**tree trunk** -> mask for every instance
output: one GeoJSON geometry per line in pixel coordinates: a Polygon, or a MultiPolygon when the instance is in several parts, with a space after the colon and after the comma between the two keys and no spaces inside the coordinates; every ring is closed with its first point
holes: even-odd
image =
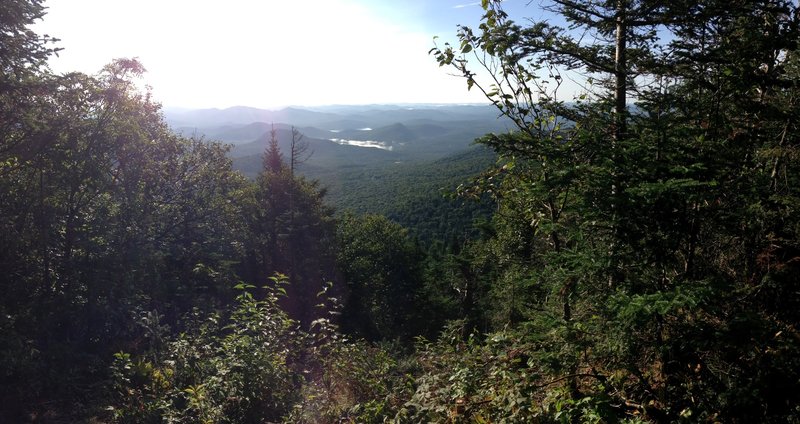
{"type": "Polygon", "coordinates": [[[609,249],[610,267],[609,286],[614,287],[621,281],[622,277],[619,272],[618,255],[618,245],[620,238],[619,212],[620,206],[620,198],[619,194],[621,181],[619,169],[620,165],[620,158],[619,151],[621,142],[625,138],[627,129],[627,60],[626,56],[627,42],[627,18],[628,0],[617,0],[616,11],[616,32],[614,78],[615,76],[615,102],[613,135],[611,153],[613,163],[611,173],[612,183],[610,196],[611,202],[611,215],[612,237],[609,249]]]}

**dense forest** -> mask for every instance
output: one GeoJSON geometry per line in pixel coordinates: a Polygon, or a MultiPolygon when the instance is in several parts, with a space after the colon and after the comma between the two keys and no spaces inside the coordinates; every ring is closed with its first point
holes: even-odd
{"type": "MultiPolygon", "coordinates": [[[[174,133],[149,91],[138,88],[145,69],[134,59],[116,59],[95,75],[51,73],[46,62],[56,51],[54,38],[34,33],[29,26],[46,15],[41,0],[4,0],[0,6],[0,372],[0,422],[187,423],[311,423],[800,422],[800,155],[798,151],[800,9],[789,0],[548,0],[542,6],[565,21],[512,21],[497,1],[482,0],[483,18],[478,28],[459,27],[457,44],[434,46],[431,59],[465,78],[466,89],[480,90],[515,130],[487,134],[478,141],[493,152],[481,176],[455,184],[456,203],[430,200],[439,188],[424,183],[447,167],[447,161],[433,162],[433,170],[418,169],[419,180],[387,184],[388,194],[415,206],[395,216],[332,209],[323,184],[296,171],[307,149],[298,135],[281,144],[276,131],[269,134],[256,171],[249,178],[233,168],[229,145],[174,133]],[[472,230],[456,233],[423,225],[412,232],[398,223],[445,216],[471,200],[472,230]],[[580,75],[586,94],[567,102],[560,93],[573,75],[580,75]],[[429,192],[416,198],[404,186],[429,192]]],[[[478,150],[465,154],[466,164],[484,160],[478,150]]],[[[362,190],[381,190],[356,177],[362,190]]],[[[403,179],[387,171],[382,179],[403,179]]]]}

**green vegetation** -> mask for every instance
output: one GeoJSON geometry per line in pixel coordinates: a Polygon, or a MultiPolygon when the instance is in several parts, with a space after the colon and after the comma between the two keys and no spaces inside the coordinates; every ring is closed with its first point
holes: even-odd
{"type": "MultiPolygon", "coordinates": [[[[472,224],[477,220],[488,220],[491,215],[492,205],[488,198],[476,202],[453,197],[457,187],[475,177],[497,160],[494,152],[483,146],[472,146],[472,140],[492,127],[485,122],[487,114],[480,114],[481,119],[474,123],[465,124],[461,121],[446,121],[439,124],[398,124],[369,131],[352,130],[332,133],[314,128],[305,128],[302,132],[323,137],[334,135],[350,139],[388,140],[387,144],[403,139],[403,132],[414,132],[404,138],[413,140],[391,151],[342,145],[318,138],[306,138],[311,156],[297,167],[297,172],[308,178],[320,181],[327,194],[327,201],[340,213],[349,211],[361,214],[377,214],[385,216],[409,229],[413,235],[426,245],[453,239],[462,240],[476,233],[472,224]]],[[[230,153],[234,168],[254,179],[262,167],[261,156],[270,139],[269,124],[252,124],[235,130],[228,128],[224,134],[212,129],[208,132],[223,135],[228,141],[235,142],[242,129],[257,140],[235,145],[230,153]]],[[[280,148],[284,151],[290,150],[292,129],[284,125],[274,125],[275,133],[280,148]]],[[[470,115],[460,111],[457,117],[470,115]]],[[[489,119],[495,119],[494,115],[488,113],[489,119]]]]}
{"type": "Polygon", "coordinates": [[[488,198],[476,201],[458,198],[455,194],[459,186],[478,176],[482,170],[492,165],[496,158],[491,151],[482,147],[478,147],[430,162],[394,164],[381,168],[368,167],[316,173],[306,172],[328,183],[329,199],[337,210],[354,212],[360,214],[375,214],[382,215],[410,230],[412,235],[427,245],[437,241],[462,240],[475,235],[474,222],[481,219],[488,220],[491,215],[492,205],[488,198]]]}
{"type": "MultiPolygon", "coordinates": [[[[547,7],[567,19],[568,28],[537,21],[522,27],[508,19],[498,2],[482,1],[485,14],[479,29],[460,28],[458,45],[433,48],[435,60],[465,76],[468,88],[482,91],[515,130],[487,134],[478,141],[488,148],[426,150],[423,161],[395,164],[411,151],[357,150],[376,159],[374,166],[359,165],[352,146],[328,145],[316,164],[305,153],[323,145],[279,125],[256,143],[232,147],[185,137],[170,130],[157,104],[135,82],[145,71],[137,60],[116,59],[97,75],[54,75],[45,68],[52,42],[26,29],[44,14],[40,0],[10,0],[0,7],[0,247],[0,422],[240,423],[597,422],[800,422],[800,214],[798,128],[800,9],[783,0],[613,1],[552,0],[547,7]],[[595,91],[575,102],[562,102],[558,94],[569,71],[592,78],[595,91]],[[335,216],[318,177],[346,210],[335,216]]],[[[441,127],[387,122],[383,129],[413,145],[441,127]]],[[[305,123],[334,113],[285,110],[305,123]]],[[[226,129],[245,141],[264,127],[226,129]]]]}

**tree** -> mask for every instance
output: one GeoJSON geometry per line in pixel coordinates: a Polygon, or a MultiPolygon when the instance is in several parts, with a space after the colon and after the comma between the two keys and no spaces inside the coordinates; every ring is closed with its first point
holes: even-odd
{"type": "Polygon", "coordinates": [[[0,58],[0,174],[21,160],[26,160],[46,145],[45,137],[35,131],[50,114],[43,94],[50,91],[54,86],[46,67],[46,60],[58,50],[50,46],[57,40],[48,36],[41,36],[26,28],[43,17],[45,8],[40,0],[12,0],[4,3],[0,8],[0,42],[3,52],[0,58]]]}
{"type": "MultiPolygon", "coordinates": [[[[784,113],[794,109],[796,74],[791,74],[797,47],[797,6],[789,2],[748,0],[732,2],[552,1],[547,8],[562,15],[570,26],[564,29],[546,22],[533,22],[525,28],[514,24],[495,2],[483,2],[485,13],[479,34],[461,27],[459,48],[432,49],[441,65],[453,65],[472,88],[477,86],[520,131],[482,138],[505,159],[475,188],[491,193],[502,203],[495,219],[499,247],[519,241],[521,249],[511,252],[509,264],[521,264],[524,272],[496,287],[516,287],[511,293],[529,293],[528,309],[517,323],[538,336],[557,335],[532,353],[539,355],[559,353],[550,370],[576,400],[588,392],[611,397],[655,420],[675,420],[685,413],[697,417],[744,417],[756,421],[785,418],[791,398],[766,389],[765,380],[751,381],[753,375],[791,368],[797,344],[768,338],[795,324],[766,317],[782,313],[772,302],[752,301],[745,307],[734,293],[751,293],[770,287],[786,299],[786,280],[776,283],[774,269],[758,268],[759,258],[792,257],[797,238],[793,228],[797,203],[785,180],[776,191],[777,163],[791,167],[785,148],[792,143],[793,121],[784,113]],[[611,83],[570,104],[557,97],[566,72],[575,70],[611,83]],[[742,356],[720,354],[728,349],[742,353],[756,344],[781,351],[780,358],[747,360],[742,356]],[[559,298],[560,324],[551,321],[559,298]],[[743,328],[770,328],[759,335],[743,328]],[[745,408],[733,407],[732,398],[749,405],[745,408]],[[712,369],[725,369],[724,379],[712,369]],[[629,92],[636,106],[628,108],[629,92]]],[[[780,380],[783,394],[792,392],[790,378],[780,380]]]]}
{"type": "Polygon", "coordinates": [[[299,165],[306,162],[313,154],[313,150],[309,150],[310,146],[309,142],[305,140],[303,134],[298,131],[294,126],[291,129],[290,160],[290,171],[293,176],[296,168],[299,165]]]}
{"type": "Polygon", "coordinates": [[[285,166],[283,155],[279,147],[278,142],[277,132],[275,129],[273,124],[270,130],[270,136],[267,147],[264,153],[263,160],[263,169],[268,172],[273,173],[280,173],[285,166]]]}
{"type": "Polygon", "coordinates": [[[27,409],[33,399],[68,398],[72,385],[84,385],[97,376],[95,367],[110,359],[110,351],[116,346],[134,344],[141,331],[136,321],[143,312],[157,310],[156,315],[166,315],[165,325],[174,325],[179,317],[194,306],[211,307],[227,298],[227,279],[232,274],[231,259],[236,257],[237,206],[235,200],[243,181],[232,171],[223,146],[185,139],[170,132],[150,94],[137,91],[133,82],[144,70],[136,60],[120,59],[107,66],[97,78],[75,73],[50,78],[54,88],[36,93],[36,104],[43,106],[29,111],[32,116],[47,113],[32,132],[21,134],[18,152],[37,144],[39,136],[48,141],[32,155],[21,155],[0,174],[0,240],[5,248],[0,253],[0,284],[7,295],[2,299],[4,338],[1,356],[19,358],[3,362],[3,404],[27,409]]]}
{"type": "Polygon", "coordinates": [[[342,313],[342,327],[345,332],[353,333],[370,340],[390,340],[401,337],[410,337],[419,333],[425,325],[418,319],[421,312],[422,275],[421,271],[422,253],[409,237],[406,230],[382,216],[376,215],[367,215],[360,217],[346,215],[340,218],[337,230],[337,262],[342,283],[347,289],[347,296],[342,313]]]}
{"type": "Polygon", "coordinates": [[[7,84],[12,80],[23,80],[25,75],[41,70],[47,60],[56,50],[47,45],[58,40],[46,35],[41,36],[27,28],[45,15],[45,8],[40,0],[12,0],[4,3],[0,17],[0,25],[2,29],[0,33],[0,42],[4,47],[4,54],[0,62],[2,68],[4,81],[3,90],[10,88],[7,84]]]}
{"type": "MultiPolygon", "coordinates": [[[[333,279],[333,253],[330,249],[334,232],[332,210],[322,201],[326,192],[318,187],[318,183],[293,174],[285,162],[277,140],[277,133],[273,128],[264,157],[264,168],[251,188],[245,208],[248,228],[247,257],[244,271],[246,280],[255,284],[265,284],[270,276],[277,272],[287,275],[290,283],[286,290],[288,295],[282,302],[290,316],[307,326],[320,313],[313,308],[317,304],[316,294],[322,290],[324,282],[333,279]]],[[[300,137],[298,132],[294,137],[298,142],[300,137]]]]}

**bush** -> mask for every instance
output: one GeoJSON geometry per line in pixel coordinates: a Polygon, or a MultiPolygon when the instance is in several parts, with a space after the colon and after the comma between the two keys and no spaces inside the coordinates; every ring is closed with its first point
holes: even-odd
{"type": "Polygon", "coordinates": [[[237,306],[226,320],[226,325],[219,324],[224,320],[219,314],[212,314],[204,318],[195,314],[193,327],[168,343],[164,353],[151,360],[142,358],[134,360],[129,353],[116,353],[112,370],[116,387],[114,406],[110,408],[115,421],[120,423],[165,422],[190,423],[256,423],[278,420],[286,414],[297,400],[302,384],[301,373],[297,372],[298,361],[296,356],[302,349],[305,336],[298,331],[295,324],[276,304],[282,291],[283,279],[275,277],[263,300],[258,300],[248,291],[254,287],[238,285],[243,291],[237,298],[237,306]]]}
{"type": "MultiPolygon", "coordinates": [[[[340,334],[337,327],[327,318],[315,320],[309,331],[304,331],[278,307],[278,299],[285,295],[283,275],[272,278],[263,300],[257,300],[250,292],[254,287],[241,285],[235,309],[228,315],[213,314],[203,317],[198,312],[189,318],[190,328],[160,349],[154,346],[149,353],[138,358],[123,352],[116,353],[112,370],[115,389],[110,410],[114,423],[243,423],[286,422],[296,423],[383,422],[384,417],[393,416],[405,400],[395,393],[403,394],[405,377],[396,372],[397,366],[386,350],[362,341],[349,341],[340,334]]],[[[321,306],[336,314],[336,307],[324,302],[321,306]]]]}
{"type": "Polygon", "coordinates": [[[638,422],[636,418],[613,406],[610,398],[603,393],[602,386],[592,377],[582,380],[581,388],[586,395],[574,401],[568,389],[567,378],[560,377],[545,367],[543,357],[550,354],[517,331],[506,330],[488,334],[483,341],[473,334],[465,342],[461,336],[463,322],[453,322],[436,342],[430,343],[423,341],[418,344],[418,359],[424,373],[416,380],[416,391],[395,417],[397,423],[437,422],[478,423],[619,422],[638,422]]]}

